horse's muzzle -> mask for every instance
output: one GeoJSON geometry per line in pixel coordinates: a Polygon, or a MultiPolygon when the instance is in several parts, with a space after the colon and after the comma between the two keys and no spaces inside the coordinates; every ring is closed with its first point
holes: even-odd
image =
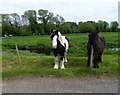
{"type": "Polygon", "coordinates": [[[53,49],[56,49],[58,47],[56,46],[52,46],[53,49]]]}

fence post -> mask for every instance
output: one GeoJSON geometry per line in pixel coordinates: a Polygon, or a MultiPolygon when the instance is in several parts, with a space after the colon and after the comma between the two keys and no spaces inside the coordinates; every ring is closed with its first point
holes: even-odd
{"type": "Polygon", "coordinates": [[[92,67],[92,63],[93,57],[93,45],[91,45],[91,50],[90,61],[90,67],[92,67]]]}
{"type": "Polygon", "coordinates": [[[18,64],[20,64],[20,56],[19,55],[17,43],[15,43],[16,49],[18,60],[18,64]]]}

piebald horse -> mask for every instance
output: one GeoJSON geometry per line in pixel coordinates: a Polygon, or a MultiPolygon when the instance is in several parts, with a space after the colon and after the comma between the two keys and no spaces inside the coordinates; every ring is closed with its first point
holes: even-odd
{"type": "Polygon", "coordinates": [[[60,62],[60,67],[61,69],[65,69],[64,63],[67,62],[66,54],[68,50],[68,48],[69,46],[67,37],[61,35],[61,33],[57,30],[53,30],[50,37],[51,37],[52,41],[52,45],[53,51],[55,58],[55,62],[54,69],[58,69],[59,68],[59,64],[60,62]],[[61,56],[58,56],[59,55],[61,56]]]}

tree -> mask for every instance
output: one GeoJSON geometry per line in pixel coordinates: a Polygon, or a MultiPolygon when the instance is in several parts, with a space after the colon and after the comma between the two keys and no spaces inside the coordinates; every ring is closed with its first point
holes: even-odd
{"type": "Polygon", "coordinates": [[[112,30],[112,32],[118,32],[118,27],[119,25],[117,21],[112,21],[114,22],[111,22],[110,26],[112,30]]]}
{"type": "Polygon", "coordinates": [[[82,23],[84,22],[79,22],[77,32],[84,33],[86,33],[91,30],[95,30],[96,27],[95,26],[94,24],[96,23],[92,24],[94,23],[88,22],[86,22],[82,23]]]}
{"type": "Polygon", "coordinates": [[[12,21],[10,21],[12,25],[12,27],[11,25],[13,33],[11,34],[18,36],[22,35],[21,34],[20,28],[21,24],[20,17],[17,13],[14,13],[10,14],[10,20],[12,21]]]}
{"type": "Polygon", "coordinates": [[[48,10],[45,10],[42,9],[38,10],[38,13],[39,17],[38,17],[42,24],[47,24],[50,17],[51,18],[53,16],[52,13],[49,13],[48,10]]]}
{"type": "Polygon", "coordinates": [[[65,22],[64,18],[58,15],[54,16],[55,15],[51,12],[50,12],[47,10],[40,9],[39,11],[38,9],[38,15],[39,15],[38,19],[39,19],[41,24],[43,24],[44,30],[45,33],[48,34],[50,33],[51,29],[53,29],[53,25],[56,30],[56,27],[59,28],[59,25],[63,24],[65,22]],[[56,26],[57,27],[54,26],[55,24],[56,26]]]}
{"type": "Polygon", "coordinates": [[[98,23],[99,31],[100,31],[104,32],[108,30],[109,24],[105,21],[103,21],[99,20],[98,23]]]}
{"type": "Polygon", "coordinates": [[[21,15],[21,24],[22,26],[26,25],[24,26],[29,25],[29,20],[27,16],[25,15],[21,15]]]}
{"type": "Polygon", "coordinates": [[[11,22],[10,18],[10,14],[2,14],[2,35],[3,37],[6,33],[6,35],[13,33],[13,29],[12,28],[13,24],[11,22]]]}
{"type": "Polygon", "coordinates": [[[57,27],[58,25],[59,27],[59,25],[64,23],[65,21],[63,17],[58,15],[54,17],[53,20],[57,27]]]}
{"type": "Polygon", "coordinates": [[[63,33],[67,33],[65,34],[69,33],[67,34],[72,33],[75,31],[72,29],[76,28],[76,24],[73,22],[65,22],[59,26],[59,30],[63,33]]]}
{"type": "Polygon", "coordinates": [[[53,20],[53,13],[50,12],[49,14],[48,10],[39,9],[38,12],[39,18],[38,16],[39,21],[42,25],[43,26],[42,30],[42,34],[49,34],[50,32],[48,28],[47,30],[48,25],[46,24],[51,23],[53,24],[54,23],[53,20]]]}
{"type": "Polygon", "coordinates": [[[29,26],[28,28],[29,24],[29,20],[25,15],[21,15],[21,25],[20,29],[21,31],[21,35],[24,36],[31,35],[33,33],[29,33],[30,31],[29,30],[29,26]]]}
{"type": "Polygon", "coordinates": [[[11,19],[11,23],[16,27],[22,26],[21,25],[20,17],[17,13],[13,13],[10,15],[11,19]]]}
{"type": "Polygon", "coordinates": [[[37,29],[36,28],[37,23],[38,25],[37,20],[37,14],[35,10],[29,10],[24,12],[24,17],[28,19],[29,20],[29,24],[30,32],[31,30],[33,34],[37,29]]]}

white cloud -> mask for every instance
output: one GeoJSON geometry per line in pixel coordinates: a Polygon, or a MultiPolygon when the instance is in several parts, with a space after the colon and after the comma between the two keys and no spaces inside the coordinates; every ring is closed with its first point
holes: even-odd
{"type": "Polygon", "coordinates": [[[111,21],[119,19],[117,14],[118,10],[117,5],[118,7],[118,1],[120,0],[0,0],[1,3],[0,10],[1,13],[13,13],[15,12],[19,14],[23,14],[25,11],[33,9],[37,11],[40,9],[46,9],[55,14],[58,14],[64,17],[66,21],[72,21],[76,22],[83,21],[91,20],[95,21],[100,20],[105,20],[110,22],[111,21]]]}

